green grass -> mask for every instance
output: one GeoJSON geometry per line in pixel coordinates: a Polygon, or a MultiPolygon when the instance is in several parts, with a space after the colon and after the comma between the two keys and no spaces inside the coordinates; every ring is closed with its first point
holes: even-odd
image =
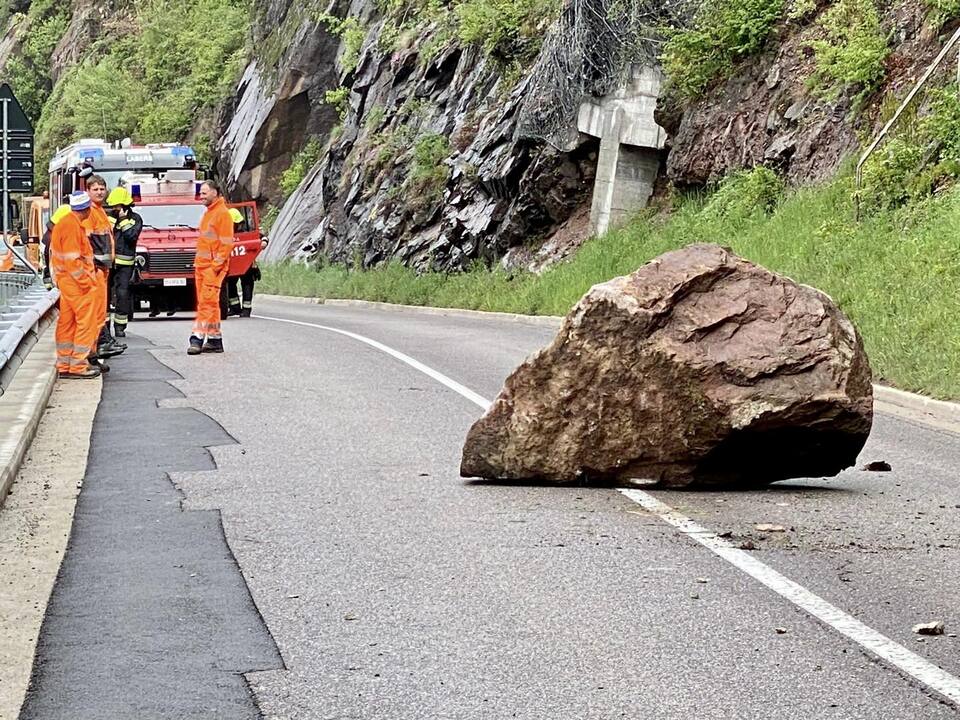
{"type": "Polygon", "coordinates": [[[630,272],[660,253],[696,242],[714,242],[729,246],[742,256],[830,294],[853,320],[864,338],[876,380],[943,398],[960,398],[960,191],[952,191],[908,209],[878,214],[859,223],[853,221],[850,180],[846,176],[826,186],[801,190],[788,196],[770,213],[717,215],[696,198],[685,201],[670,216],[641,215],[625,227],[588,242],[571,261],[555,266],[539,276],[481,269],[461,274],[415,273],[396,264],[362,272],[331,265],[317,270],[289,264],[266,266],[261,289],[266,292],[325,298],[344,298],[536,314],[564,314],[593,284],[630,272]]]}

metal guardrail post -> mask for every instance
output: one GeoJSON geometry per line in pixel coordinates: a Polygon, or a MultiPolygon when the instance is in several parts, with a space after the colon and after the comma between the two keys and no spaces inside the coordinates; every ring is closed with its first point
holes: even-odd
{"type": "MultiPolygon", "coordinates": [[[[861,156],[856,166],[856,185],[855,200],[856,220],[860,219],[860,192],[862,184],[862,170],[865,163],[917,94],[956,43],[960,40],[960,28],[958,28],[920,79],[914,86],[893,115],[884,126],[861,156]]],[[[958,82],[960,82],[960,56],[958,56],[958,82]]]]}

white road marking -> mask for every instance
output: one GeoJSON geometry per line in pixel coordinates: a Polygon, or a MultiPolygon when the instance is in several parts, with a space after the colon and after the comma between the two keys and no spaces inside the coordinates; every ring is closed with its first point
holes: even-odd
{"type": "Polygon", "coordinates": [[[343,335],[373,347],[405,363],[430,377],[479,406],[485,411],[492,403],[468,388],[411,357],[374,340],[354,333],[336,328],[313,323],[292,320],[265,316],[257,315],[253,317],[279,322],[316,328],[343,335]]]}
{"type": "Polygon", "coordinates": [[[918,655],[861,622],[765,564],[749,553],[736,547],[713,532],[701,526],[646,492],[633,489],[620,489],[622,494],[690,537],[745,573],[877,656],[960,706],[960,680],[918,655]]]}
{"type": "MultiPolygon", "coordinates": [[[[752,555],[736,547],[713,532],[701,526],[645,491],[634,489],[620,489],[620,493],[691,538],[757,581],[886,662],[960,707],[960,679],[873,629],[762,562],[752,555]]],[[[459,383],[407,355],[369,338],[351,332],[319,324],[257,315],[258,318],[320,329],[346,336],[378,349],[429,376],[477,405],[486,412],[492,402],[459,383]]]]}

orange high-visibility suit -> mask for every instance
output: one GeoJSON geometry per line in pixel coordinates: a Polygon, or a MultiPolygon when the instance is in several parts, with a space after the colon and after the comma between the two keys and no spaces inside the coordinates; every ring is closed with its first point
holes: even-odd
{"type": "Polygon", "coordinates": [[[108,323],[108,295],[109,271],[113,264],[115,251],[113,234],[111,224],[107,215],[102,206],[92,203],[90,209],[90,213],[84,225],[87,230],[96,268],[96,289],[95,296],[97,318],[101,318],[101,327],[108,323]]]}
{"type": "Polygon", "coordinates": [[[195,337],[216,339],[221,338],[220,309],[220,288],[228,271],[230,255],[233,249],[233,223],[223,197],[219,197],[208,206],[200,222],[195,263],[195,279],[197,299],[197,310],[193,333],[195,337]]]}
{"type": "Polygon", "coordinates": [[[60,291],[60,312],[56,328],[57,368],[60,372],[73,374],[82,373],[89,368],[88,357],[91,353],[100,329],[96,292],[97,282],[92,250],[84,224],[76,213],[71,212],[55,225],[51,234],[50,247],[51,274],[60,291]]]}
{"type": "Polygon", "coordinates": [[[0,255],[0,271],[10,271],[14,269],[14,256],[12,250],[0,243],[0,248],[3,252],[0,255]]]}

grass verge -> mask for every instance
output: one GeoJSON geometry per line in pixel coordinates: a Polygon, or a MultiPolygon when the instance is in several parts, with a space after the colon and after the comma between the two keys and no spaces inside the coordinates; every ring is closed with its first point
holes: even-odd
{"type": "Polygon", "coordinates": [[[264,267],[262,292],[309,297],[344,298],[522,313],[564,315],[591,285],[630,272],[661,253],[696,242],[716,242],[733,248],[741,256],[830,294],[854,322],[864,337],[876,380],[939,398],[960,398],[960,192],[950,192],[905,209],[881,213],[857,223],[853,221],[850,178],[843,177],[826,186],[800,190],[785,198],[772,212],[718,215],[699,198],[683,201],[671,215],[642,214],[622,228],[588,242],[573,259],[538,275],[482,270],[453,275],[437,273],[417,274],[396,264],[360,272],[336,266],[315,269],[286,263],[264,267]]]}

